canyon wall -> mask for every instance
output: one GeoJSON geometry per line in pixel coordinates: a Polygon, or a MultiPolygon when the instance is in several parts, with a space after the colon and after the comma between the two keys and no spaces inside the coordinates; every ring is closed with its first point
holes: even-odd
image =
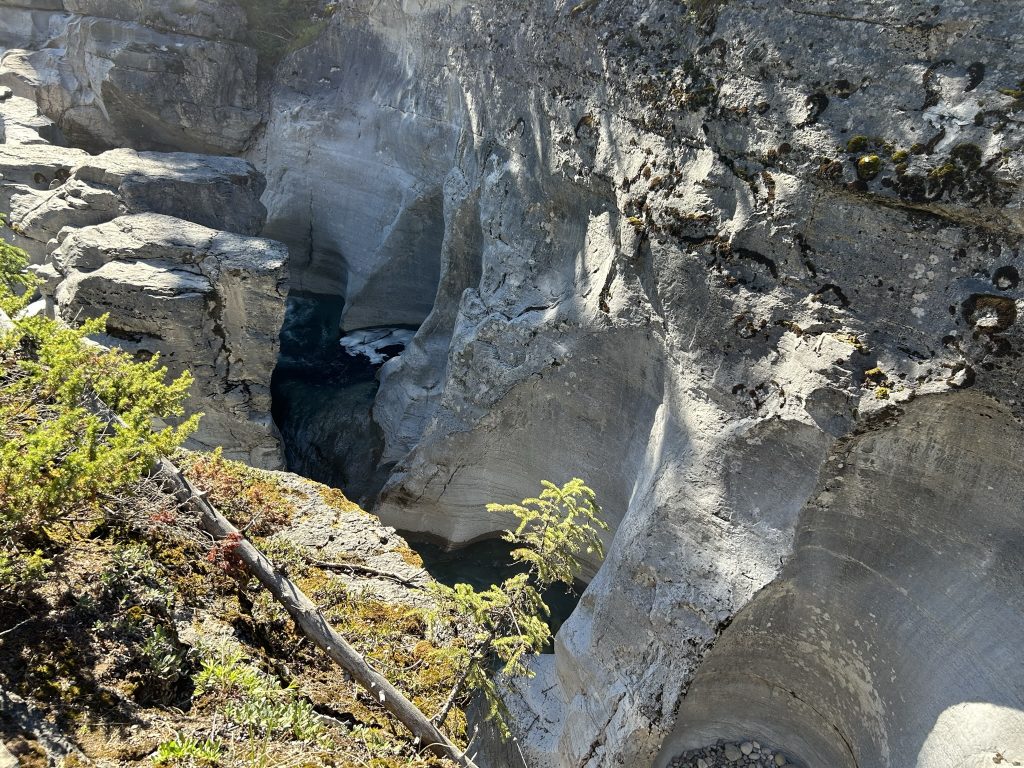
{"type": "MultiPolygon", "coordinates": [[[[509,686],[519,747],[531,766],[666,766],[676,754],[721,738],[760,737],[808,765],[943,767],[1024,758],[1020,679],[995,673],[1011,665],[1021,614],[1020,477],[1011,459],[1020,453],[1020,245],[1024,230],[1024,18],[1016,3],[820,0],[506,2],[500,5],[358,0],[336,10],[315,42],[283,59],[265,102],[266,123],[245,140],[246,92],[207,94],[232,115],[221,138],[200,141],[245,155],[266,174],[267,233],[291,249],[292,312],[329,303],[337,328],[418,325],[413,343],[383,367],[373,415],[384,435],[383,462],[391,471],[377,508],[387,523],[464,542],[492,534],[508,522],[483,512],[483,503],[532,495],[540,480],[583,476],[597,490],[612,528],[607,555],[534,679],[509,686]]],[[[46,89],[88,49],[57,40],[49,54],[7,52],[0,80],[27,90],[64,131],[89,147],[117,139],[141,149],[196,148],[174,144],[174,91],[155,109],[168,146],[148,147],[118,121],[80,120],[46,89]]],[[[72,16],[68,30],[100,29],[72,16]]],[[[211,81],[224,59],[209,54],[211,81]]],[[[513,764],[495,749],[490,765],[513,764]]]]}
{"type": "MultiPolygon", "coordinates": [[[[884,430],[909,401],[924,420],[949,419],[961,388],[1002,401],[1000,441],[1016,445],[1019,249],[1022,231],[1019,11],[1001,3],[725,3],[721,7],[589,2],[578,4],[515,3],[484,9],[379,2],[334,21],[318,43],[292,58],[293,73],[319,64],[324,78],[304,77],[311,105],[345,89],[372,88],[372,97],[344,104],[373,143],[372,161],[388,166],[411,145],[403,132],[418,124],[461,128],[451,167],[442,177],[419,156],[401,166],[442,191],[441,273],[434,307],[405,353],[384,365],[374,414],[385,434],[384,462],[396,462],[377,509],[390,523],[465,542],[491,534],[505,523],[483,512],[484,502],[529,495],[540,478],[586,477],[597,489],[615,531],[607,557],[532,683],[517,685],[520,744],[531,766],[649,765],[695,745],[757,733],[810,765],[829,764],[846,738],[859,765],[953,765],[965,755],[1020,754],[1023,739],[1013,726],[966,738],[978,709],[952,702],[960,684],[946,680],[906,704],[886,686],[910,686],[918,670],[894,665],[895,683],[827,678],[807,661],[805,701],[819,679],[822,715],[807,718],[787,697],[789,645],[765,654],[761,699],[744,699],[740,683],[719,693],[717,710],[702,708],[699,683],[705,655],[738,617],[780,613],[818,641],[792,640],[827,655],[829,635],[804,615],[812,600],[758,606],[763,589],[785,591],[823,572],[801,545],[827,467],[852,432],[884,430]],[[356,37],[362,50],[388,51],[390,66],[364,70],[330,53],[356,37]]],[[[890,470],[907,474],[907,485],[881,509],[909,514],[934,469],[900,461],[907,444],[888,440],[890,470]]],[[[828,632],[854,640],[862,604],[837,585],[853,577],[841,569],[819,587],[838,602],[828,632]]],[[[1013,683],[959,668],[972,682],[972,701],[1013,711],[1022,705],[1013,683]]],[[[388,229],[329,260],[347,277],[353,258],[385,266],[409,248],[377,249],[388,229]]],[[[995,616],[1019,616],[1008,596],[1017,584],[987,572],[973,576],[968,592],[989,595],[995,616]]],[[[758,667],[757,645],[741,636],[721,650],[721,668],[758,667]]],[[[972,519],[977,472],[946,477],[945,490],[972,519]]],[[[985,634],[950,609],[936,617],[932,635],[985,634]]],[[[935,433],[951,457],[974,428],[966,424],[935,433]]],[[[872,664],[893,663],[914,639],[899,633],[872,664]]],[[[867,643],[907,609],[881,606],[867,643]]],[[[386,302],[367,325],[405,322],[386,302]]],[[[340,152],[336,173],[318,161],[319,173],[344,179],[352,163],[340,152]]],[[[1020,510],[1006,505],[996,513],[1013,530],[1020,528],[1020,510]]],[[[407,288],[397,280],[391,298],[404,306],[407,288]]],[[[836,556],[866,560],[851,543],[836,556]]],[[[892,566],[910,580],[910,556],[892,566]]],[[[936,593],[913,602],[956,600],[936,593]]],[[[935,510],[933,525],[952,525],[935,510]]]]}

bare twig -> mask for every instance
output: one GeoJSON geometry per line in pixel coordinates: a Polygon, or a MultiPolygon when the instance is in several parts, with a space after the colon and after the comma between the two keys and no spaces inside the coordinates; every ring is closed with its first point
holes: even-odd
{"type": "Polygon", "coordinates": [[[468,663],[453,686],[446,700],[440,709],[430,720],[439,728],[443,725],[448,715],[461,694],[478,658],[477,656],[482,648],[494,638],[492,632],[485,642],[475,645],[470,653],[468,663]]]}
{"type": "Polygon", "coordinates": [[[24,625],[32,621],[37,617],[31,616],[4,631],[0,632],[0,637],[2,637],[12,633],[24,625]]]}

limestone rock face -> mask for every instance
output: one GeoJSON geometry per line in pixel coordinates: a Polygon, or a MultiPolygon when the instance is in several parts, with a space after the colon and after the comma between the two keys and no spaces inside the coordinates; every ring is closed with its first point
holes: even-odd
{"type": "Polygon", "coordinates": [[[1022,429],[1005,407],[967,392],[949,396],[920,398],[891,414],[886,424],[836,445],[815,495],[801,515],[794,552],[777,580],[757,595],[722,634],[700,668],[683,703],[675,731],[663,748],[659,766],[681,751],[734,734],[772,744],[790,744],[809,766],[903,765],[964,766],[1024,759],[1024,685],[1017,647],[1003,640],[1024,631],[1020,575],[1016,570],[1021,520],[1006,515],[1006,499],[1018,499],[1024,488],[1022,429]],[[951,686],[948,674],[935,674],[936,658],[957,677],[951,686]]]}
{"type": "Polygon", "coordinates": [[[462,95],[455,80],[443,78],[448,37],[457,32],[417,23],[418,16],[449,4],[427,2],[408,14],[388,2],[378,15],[366,16],[366,8],[374,4],[361,0],[336,11],[329,26],[313,44],[290,57],[280,71],[270,101],[265,136],[249,156],[271,180],[263,200],[268,209],[266,235],[288,242],[297,256],[293,264],[293,289],[296,293],[344,296],[345,308],[338,322],[343,329],[420,324],[433,307],[440,271],[440,248],[444,232],[443,181],[455,163],[463,113],[459,108],[462,95]],[[406,63],[418,62],[414,73],[406,63]]]}
{"type": "Polygon", "coordinates": [[[245,25],[245,15],[236,4],[207,0],[164,0],[146,3],[126,3],[119,0],[63,0],[63,9],[70,13],[80,16],[126,21],[160,31],[202,38],[229,40],[238,40],[243,36],[245,25]]]}
{"type": "MultiPolygon", "coordinates": [[[[311,50],[290,60],[273,96],[278,108],[254,160],[267,167],[269,221],[276,235],[308,253],[306,290],[345,296],[344,328],[387,323],[420,300],[398,276],[440,266],[435,303],[406,352],[385,364],[374,412],[395,468],[378,504],[386,522],[464,542],[495,531],[506,522],[483,513],[482,503],[532,495],[539,479],[586,478],[596,488],[614,528],[607,556],[536,678],[515,688],[519,741],[531,766],[647,766],[693,746],[675,734],[690,685],[723,631],[763,588],[786,591],[825,468],[853,431],[882,429],[876,416],[915,398],[949,415],[961,390],[1000,402],[1001,420],[1022,415],[1018,390],[1024,185],[1019,81],[1024,51],[1018,7],[1009,3],[834,2],[522,2],[494,5],[354,3],[311,50]],[[411,216],[426,193],[436,231],[405,227],[411,216]],[[392,289],[382,304],[370,290],[377,284],[392,289]]],[[[854,731],[857,712],[878,718],[861,698],[890,694],[837,678],[833,721],[861,766],[953,765],[934,750],[915,755],[910,738],[854,731]]],[[[796,721],[778,747],[811,764],[831,755],[809,720],[796,721]]],[[[929,718],[948,717],[949,756],[974,750],[955,716],[926,708],[890,712],[917,734],[929,718]]],[[[1005,578],[985,571],[972,583],[979,593],[1006,594],[1005,578]]],[[[1005,685],[974,692],[976,701],[1014,708],[1005,685]]],[[[704,723],[700,738],[743,740],[738,728],[704,723]]],[[[891,504],[910,520],[918,503],[906,487],[891,504]]],[[[954,492],[973,498],[980,475],[967,475],[954,492]]],[[[1019,534],[1020,515],[1006,504],[997,513],[1019,534]]],[[[960,619],[944,613],[935,620],[955,634],[960,619]]],[[[938,430],[951,456],[962,438],[938,430]]],[[[771,695],[786,701],[781,679],[770,676],[771,695]]],[[[997,440],[1020,441],[1011,429],[997,440]]]]}
{"type": "Polygon", "coordinates": [[[187,368],[196,376],[187,407],[206,413],[194,441],[195,447],[223,446],[225,454],[264,469],[284,466],[279,436],[270,415],[270,381],[276,362],[287,289],[287,248],[280,243],[250,236],[261,230],[265,210],[258,201],[264,179],[248,162],[239,159],[180,153],[166,154],[116,150],[96,156],[48,143],[47,137],[61,138],[53,123],[39,115],[31,101],[11,96],[0,102],[0,206],[13,214],[5,238],[27,249],[36,262],[48,308],[68,321],[109,313],[106,342],[147,357],[157,353],[175,376],[187,368]]]}
{"type": "MultiPolygon", "coordinates": [[[[267,176],[268,233],[292,247],[297,301],[336,306],[338,328],[419,324],[414,342],[383,368],[373,415],[384,435],[383,467],[394,467],[378,506],[387,523],[464,542],[495,532],[508,522],[482,512],[483,503],[534,494],[538,480],[584,476],[596,489],[612,526],[605,561],[588,563],[594,579],[533,679],[508,690],[519,746],[534,768],[670,765],[676,755],[716,741],[758,739],[808,765],[944,768],[1021,754],[1020,698],[1013,630],[1020,628],[1019,428],[1024,201],[1024,31],[1017,2],[956,2],[587,0],[477,4],[356,0],[342,5],[316,42],[284,61],[270,93],[267,130],[245,153],[267,176]]],[[[70,135],[139,140],[138,124],[175,147],[175,126],[189,126],[204,143],[212,131],[190,104],[221,108],[225,146],[242,147],[247,101],[230,102],[209,75],[245,64],[235,43],[197,44],[203,64],[162,45],[221,21],[197,15],[193,27],[175,12],[100,11],[68,22],[66,63],[54,49],[6,53],[1,81],[39,101],[70,135]],[[190,75],[149,104],[178,65],[190,75]],[[135,56],[153,56],[155,73],[132,73],[135,56]],[[184,103],[190,88],[211,98],[184,103]]],[[[143,318],[197,317],[219,289],[205,258],[181,253],[169,239],[144,259],[134,244],[108,253],[67,236],[53,262],[62,300],[98,309],[138,283],[140,310],[124,305],[130,334],[158,335],[143,318]]],[[[43,246],[66,224],[118,228],[117,217],[144,209],[194,220],[194,212],[125,205],[122,181],[76,170],[63,191],[26,193],[22,230],[43,246]]],[[[491,765],[520,763],[489,744],[491,765]]]]}
{"type": "Polygon", "coordinates": [[[14,2],[5,2],[0,17],[0,53],[9,48],[21,48],[41,46],[58,36],[70,18],[69,14],[64,13],[63,3],[59,0],[18,0],[14,2]]]}
{"type": "MultiPolygon", "coordinates": [[[[12,91],[5,95],[0,94],[0,144],[60,144],[64,141],[59,131],[50,119],[40,115],[34,101],[14,96],[12,91]]],[[[84,157],[85,152],[79,151],[79,156],[84,157]]]]}
{"type": "Polygon", "coordinates": [[[287,249],[280,243],[218,231],[168,216],[143,214],[120,217],[105,223],[64,232],[60,245],[51,256],[62,279],[53,293],[61,315],[68,320],[109,313],[108,332],[117,345],[135,353],[158,354],[174,375],[188,368],[197,379],[190,394],[189,410],[206,412],[194,441],[207,448],[224,445],[226,454],[257,467],[274,468],[283,464],[278,435],[270,416],[269,381],[277,359],[277,335],[283,319],[286,290],[287,249]]]}
{"type": "MultiPolygon", "coordinates": [[[[49,186],[58,175],[69,174],[71,168],[88,157],[87,152],[58,145],[63,137],[52,121],[40,114],[33,101],[8,94],[5,98],[0,98],[0,212],[11,220],[32,209],[50,194],[49,186]]],[[[45,256],[45,243],[9,230],[5,236],[10,242],[25,249],[40,263],[45,256]]]]}
{"type": "Polygon", "coordinates": [[[12,48],[0,60],[0,82],[21,95],[35,99],[43,113],[53,117],[72,143],[94,149],[126,146],[146,150],[181,150],[205,153],[236,153],[243,149],[261,118],[256,102],[256,53],[235,40],[244,29],[244,15],[235,4],[194,0],[170,0],[161,3],[131,4],[109,0],[68,0],[60,11],[53,11],[44,24],[41,19],[45,11],[34,11],[32,33],[8,33],[12,48]]]}
{"type": "MultiPolygon", "coordinates": [[[[79,161],[68,173],[67,181],[45,196],[20,203],[12,208],[22,235],[45,247],[65,227],[79,227],[97,224],[127,213],[153,212],[172,216],[207,226],[247,235],[258,234],[266,211],[258,200],[264,184],[263,177],[246,161],[232,158],[182,153],[150,153],[121,149],[106,152],[94,157],[81,154],[79,161]]],[[[63,159],[65,150],[34,148],[37,153],[56,152],[63,159]]],[[[10,150],[20,158],[26,150],[17,147],[10,150]]]]}

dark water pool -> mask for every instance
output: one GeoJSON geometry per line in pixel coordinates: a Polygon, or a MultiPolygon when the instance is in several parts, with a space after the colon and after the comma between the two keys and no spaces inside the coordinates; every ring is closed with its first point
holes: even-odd
{"type": "Polygon", "coordinates": [[[355,501],[365,506],[375,497],[387,476],[378,466],[383,446],[383,435],[371,415],[378,387],[377,373],[381,365],[360,354],[349,354],[340,343],[339,324],[343,302],[340,298],[313,294],[297,294],[289,297],[281,339],[280,357],[272,379],[272,414],[282,436],[288,470],[303,476],[341,489],[355,501]]]}
{"type": "MultiPolygon", "coordinates": [[[[513,562],[510,556],[512,545],[499,538],[479,541],[455,550],[448,550],[434,542],[418,539],[414,533],[402,533],[411,546],[423,559],[425,568],[435,580],[450,586],[460,583],[467,583],[477,589],[484,589],[499,583],[521,571],[513,562]]],[[[552,612],[548,624],[554,634],[572,613],[586,584],[577,581],[572,591],[556,586],[545,591],[542,596],[552,612]]]]}

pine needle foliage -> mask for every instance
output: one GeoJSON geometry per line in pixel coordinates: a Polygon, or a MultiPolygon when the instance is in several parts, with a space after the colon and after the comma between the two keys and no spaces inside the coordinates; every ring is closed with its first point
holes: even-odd
{"type": "MultiPolygon", "coordinates": [[[[25,251],[10,244],[0,237],[0,309],[10,315],[14,314],[26,305],[32,294],[36,284],[35,278],[27,272],[28,256],[25,251]]],[[[5,217],[0,214],[0,229],[5,225],[5,217]]]]}
{"type": "MultiPolygon", "coordinates": [[[[13,329],[0,334],[0,591],[14,590],[44,573],[43,551],[57,527],[101,518],[103,506],[131,487],[160,455],[172,452],[197,427],[198,415],[154,431],[152,419],[175,419],[183,415],[183,403],[193,378],[187,373],[167,383],[167,371],[156,358],[140,363],[119,350],[107,350],[87,342],[86,337],[104,330],[105,316],[72,329],[40,316],[15,320],[13,329]]],[[[26,300],[15,296],[16,286],[29,287],[32,282],[23,280],[26,257],[0,240],[0,304],[6,310],[26,300]]]]}
{"type": "Polygon", "coordinates": [[[513,515],[520,520],[517,530],[507,533],[503,538],[507,541],[520,546],[511,553],[514,560],[529,566],[539,584],[545,587],[560,582],[570,586],[582,569],[581,553],[604,556],[599,531],[608,527],[600,518],[601,511],[596,502],[595,493],[580,478],[574,478],[560,488],[549,481],[542,481],[543,489],[539,497],[526,499],[519,504],[487,504],[488,512],[513,515]]]}
{"type": "Polygon", "coordinates": [[[552,638],[547,620],[550,611],[542,596],[543,591],[559,582],[570,589],[583,568],[581,557],[584,553],[604,556],[599,531],[608,529],[593,491],[578,477],[560,487],[548,481],[543,481],[540,495],[517,504],[487,504],[491,513],[512,514],[519,520],[518,526],[505,534],[504,539],[516,546],[510,556],[526,570],[481,592],[466,583],[451,587],[436,583],[430,587],[443,610],[453,610],[470,618],[475,630],[470,642],[464,674],[435,720],[442,724],[449,708],[466,689],[480,691],[487,705],[487,717],[493,720],[503,738],[510,736],[500,695],[492,673],[496,667],[504,677],[532,676],[527,657],[541,653],[552,638]]]}

